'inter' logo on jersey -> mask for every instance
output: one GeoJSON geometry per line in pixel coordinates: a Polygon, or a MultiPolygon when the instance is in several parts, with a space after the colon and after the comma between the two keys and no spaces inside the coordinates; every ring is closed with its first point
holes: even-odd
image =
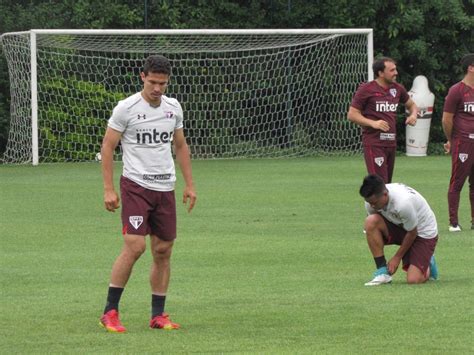
{"type": "Polygon", "coordinates": [[[171,142],[173,136],[173,132],[160,132],[155,129],[153,129],[150,133],[149,131],[143,132],[137,132],[136,136],[137,140],[137,144],[142,144],[163,143],[167,143],[171,142]]]}
{"type": "Polygon", "coordinates": [[[465,102],[464,105],[464,112],[474,112],[474,102],[465,102]]]}
{"type": "Polygon", "coordinates": [[[390,103],[386,101],[382,101],[380,102],[376,102],[376,111],[379,112],[396,112],[397,110],[398,104],[390,104],[390,103]]]}

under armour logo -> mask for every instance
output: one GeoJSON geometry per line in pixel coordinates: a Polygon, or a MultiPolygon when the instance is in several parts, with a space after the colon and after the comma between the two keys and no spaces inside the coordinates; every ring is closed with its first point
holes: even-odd
{"type": "Polygon", "coordinates": [[[130,224],[137,230],[141,225],[143,222],[143,216],[130,216],[129,219],[130,224]]]}
{"type": "Polygon", "coordinates": [[[393,88],[392,87],[389,91],[392,96],[392,97],[396,97],[397,93],[397,89],[393,88]]]}
{"type": "Polygon", "coordinates": [[[137,119],[146,119],[146,114],[140,115],[141,114],[137,114],[137,119]]]}
{"type": "Polygon", "coordinates": [[[460,153],[459,156],[460,161],[463,163],[468,159],[468,154],[464,153],[460,153]]]}
{"type": "Polygon", "coordinates": [[[383,165],[384,161],[384,157],[376,157],[374,160],[376,165],[377,164],[380,168],[383,165]]]}

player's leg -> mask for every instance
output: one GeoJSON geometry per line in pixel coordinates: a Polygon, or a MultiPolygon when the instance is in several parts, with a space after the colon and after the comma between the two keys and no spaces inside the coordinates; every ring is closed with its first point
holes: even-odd
{"type": "Polygon", "coordinates": [[[384,236],[388,236],[388,229],[384,219],[381,215],[377,214],[373,214],[366,217],[364,228],[366,232],[366,237],[369,248],[374,258],[379,257],[384,255],[384,236]]]}
{"type": "Polygon", "coordinates": [[[466,162],[469,155],[465,150],[465,145],[459,140],[453,141],[452,154],[452,166],[450,182],[448,192],[448,199],[449,221],[450,222],[449,231],[454,232],[462,231],[458,220],[458,211],[461,191],[466,179],[470,172],[470,167],[466,162]]]}
{"type": "Polygon", "coordinates": [[[135,263],[146,250],[146,245],[145,236],[127,234],[123,236],[124,242],[120,255],[116,259],[113,265],[112,270],[110,284],[111,286],[124,288],[126,285],[130,276],[135,263]]]}
{"type": "Polygon", "coordinates": [[[123,236],[124,242],[120,255],[116,259],[113,265],[111,275],[106,304],[103,314],[100,320],[100,325],[104,327],[107,331],[121,333],[126,331],[126,329],[121,323],[119,316],[119,304],[124,288],[127,283],[135,263],[146,249],[145,237],[140,235],[131,235],[127,234],[123,236]]]}
{"type": "Polygon", "coordinates": [[[386,261],[384,254],[384,248],[385,242],[389,233],[387,225],[383,217],[378,214],[368,215],[365,221],[364,228],[369,249],[374,259],[376,266],[376,271],[374,272],[373,279],[365,284],[367,286],[374,286],[392,282],[391,281],[391,277],[388,272],[386,261]]]}
{"type": "Polygon", "coordinates": [[[379,176],[383,179],[386,184],[388,181],[387,158],[383,147],[365,146],[363,147],[364,153],[364,157],[368,173],[371,174],[375,174],[379,176]]]}
{"type": "Polygon", "coordinates": [[[410,284],[418,284],[426,282],[428,279],[429,274],[425,273],[424,273],[417,267],[413,265],[408,266],[407,275],[407,283],[410,284]]]}
{"type": "MultiPolygon", "coordinates": [[[[173,244],[173,241],[166,241],[160,240],[160,238],[156,236],[151,236],[151,247],[153,259],[150,274],[150,280],[151,290],[153,294],[165,296],[168,290],[170,275],[170,262],[173,244]]],[[[164,312],[163,308],[160,313],[164,312]]]]}
{"type": "Polygon", "coordinates": [[[394,169],[396,154],[396,147],[392,148],[388,147],[387,149],[386,147],[386,155],[385,153],[386,159],[387,175],[387,179],[386,183],[391,183],[394,169]]]}
{"type": "Polygon", "coordinates": [[[128,179],[122,176],[120,184],[122,201],[122,211],[121,216],[122,220],[123,242],[123,248],[113,264],[106,305],[101,320],[100,324],[111,332],[124,332],[125,328],[121,324],[119,317],[119,304],[121,296],[130,276],[135,263],[145,251],[146,247],[145,237],[149,232],[150,228],[148,222],[149,201],[147,199],[150,192],[128,179]]]}
{"type": "Polygon", "coordinates": [[[150,328],[156,328],[170,330],[179,328],[179,324],[171,322],[168,315],[164,312],[166,297],[170,279],[171,259],[172,250],[176,234],[176,212],[174,192],[158,192],[157,195],[158,202],[155,209],[152,213],[151,218],[152,233],[150,241],[153,260],[150,272],[150,282],[152,294],[152,312],[150,324],[150,328]]]}
{"type": "Polygon", "coordinates": [[[471,144],[471,151],[468,158],[471,165],[470,171],[469,174],[469,194],[470,198],[471,216],[471,229],[474,229],[474,144],[471,144]]]}
{"type": "Polygon", "coordinates": [[[170,330],[179,328],[179,325],[171,322],[168,316],[164,311],[166,298],[170,277],[170,262],[173,244],[173,241],[164,241],[155,236],[151,236],[151,248],[153,256],[153,260],[150,273],[150,282],[152,293],[152,312],[150,324],[150,327],[170,330]]]}
{"type": "Polygon", "coordinates": [[[437,277],[437,267],[434,258],[434,253],[438,238],[426,239],[419,237],[417,237],[404,258],[403,257],[404,268],[407,272],[407,283],[412,284],[418,284],[426,282],[432,274],[430,268],[432,264],[436,269],[436,279],[437,277]]]}

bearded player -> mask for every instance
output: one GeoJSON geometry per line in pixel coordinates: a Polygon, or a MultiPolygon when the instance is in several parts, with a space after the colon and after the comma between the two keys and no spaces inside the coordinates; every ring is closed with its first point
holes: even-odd
{"type": "Polygon", "coordinates": [[[348,119],[362,127],[362,140],[365,160],[368,173],[380,175],[386,183],[390,183],[393,175],[397,142],[396,129],[396,116],[399,103],[404,104],[409,113],[404,124],[416,125],[418,109],[416,105],[402,85],[395,82],[398,74],[395,60],[384,56],[373,63],[373,69],[375,80],[361,84],[354,95],[347,115],[348,119]]]}

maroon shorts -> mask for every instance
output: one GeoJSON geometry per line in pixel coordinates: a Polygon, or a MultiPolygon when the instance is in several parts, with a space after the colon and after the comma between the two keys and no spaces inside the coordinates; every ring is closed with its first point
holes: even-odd
{"type": "Polygon", "coordinates": [[[120,185],[122,204],[122,213],[121,211],[123,230],[123,235],[127,234],[146,235],[151,234],[156,236],[165,241],[173,241],[176,237],[176,205],[174,191],[170,191],[164,192],[151,190],[143,187],[121,175],[120,185]]]}
{"type": "MultiPolygon", "coordinates": [[[[434,253],[435,247],[438,241],[438,237],[427,239],[417,236],[409,250],[407,251],[402,260],[403,262],[403,270],[407,271],[409,266],[414,264],[424,275],[430,264],[431,257],[434,253]]],[[[402,228],[390,222],[384,218],[384,220],[388,228],[389,235],[384,237],[384,245],[401,245],[407,232],[402,228]]]]}
{"type": "Polygon", "coordinates": [[[394,167],[396,151],[396,147],[363,146],[364,156],[367,168],[368,174],[375,174],[379,176],[383,179],[385,183],[391,183],[394,167]]]}

